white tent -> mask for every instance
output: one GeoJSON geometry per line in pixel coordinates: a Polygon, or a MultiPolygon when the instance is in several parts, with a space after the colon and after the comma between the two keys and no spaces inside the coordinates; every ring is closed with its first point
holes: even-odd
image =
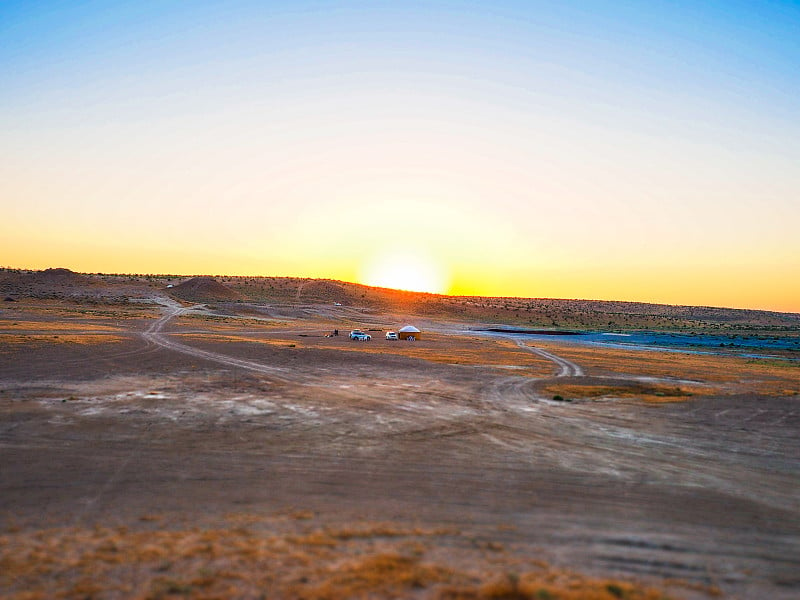
{"type": "Polygon", "coordinates": [[[398,330],[399,338],[402,339],[408,339],[415,340],[420,338],[420,329],[417,328],[411,325],[408,325],[403,327],[398,330]]]}

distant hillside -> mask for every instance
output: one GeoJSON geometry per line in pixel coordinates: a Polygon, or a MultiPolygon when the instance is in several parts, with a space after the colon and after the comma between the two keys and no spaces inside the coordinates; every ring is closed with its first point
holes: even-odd
{"type": "Polygon", "coordinates": [[[51,298],[82,296],[88,289],[96,295],[105,284],[102,282],[64,268],[52,268],[41,271],[28,271],[8,270],[0,271],[0,295],[3,299],[20,297],[51,298]]]}
{"type": "Polygon", "coordinates": [[[786,332],[792,335],[800,334],[800,314],[710,307],[697,307],[616,301],[464,296],[451,296],[401,291],[335,280],[286,277],[201,276],[187,277],[172,275],[83,275],[64,269],[50,269],[43,271],[27,271],[0,269],[0,296],[47,298],[95,298],[99,301],[117,301],[122,298],[166,293],[185,301],[240,304],[279,304],[286,305],[325,304],[464,322],[500,324],[534,328],[623,330],[642,329],[678,331],[757,332],[786,332]]]}
{"type": "Polygon", "coordinates": [[[550,328],[599,329],[725,330],[800,330],[800,314],[754,310],[666,305],[620,301],[612,301],[499,297],[453,296],[411,292],[366,286],[342,281],[278,277],[228,277],[219,278],[248,301],[295,304],[322,302],[339,303],[382,311],[424,315],[429,317],[550,328]]]}

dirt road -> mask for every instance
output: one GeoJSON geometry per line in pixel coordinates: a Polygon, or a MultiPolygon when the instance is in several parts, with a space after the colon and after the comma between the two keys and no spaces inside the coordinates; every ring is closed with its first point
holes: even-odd
{"type": "Polygon", "coordinates": [[[172,351],[218,363],[225,366],[242,369],[278,378],[286,375],[287,370],[248,360],[238,359],[221,353],[204,350],[175,341],[163,332],[165,325],[178,316],[197,309],[204,308],[204,305],[196,305],[192,307],[184,307],[177,303],[161,300],[161,304],[164,308],[164,315],[152,323],[141,335],[146,342],[153,344],[172,351]]]}
{"type": "Polygon", "coordinates": [[[545,350],[532,346],[521,340],[515,340],[518,346],[530,352],[534,353],[555,363],[560,368],[555,377],[579,377],[585,375],[580,366],[570,361],[545,350]]]}
{"type": "MultiPolygon", "coordinates": [[[[455,532],[434,550],[449,561],[468,548],[486,548],[495,568],[512,569],[516,561],[533,557],[598,576],[642,577],[655,583],[675,578],[697,586],[715,586],[736,598],[796,598],[800,589],[800,408],[797,397],[781,391],[792,385],[767,372],[764,382],[777,381],[772,393],[719,392],[680,403],[650,405],[632,398],[553,403],[542,390],[552,383],[608,386],[612,380],[549,351],[516,342],[501,364],[459,364],[457,353],[488,342],[455,337],[403,346],[355,344],[343,340],[292,337],[281,328],[237,328],[235,321],[199,335],[205,321],[177,323],[179,315],[193,311],[169,304],[157,320],[130,320],[119,342],[84,345],[51,339],[32,355],[24,344],[4,347],[0,360],[1,513],[19,532],[63,525],[144,527],[154,514],[161,529],[218,521],[231,513],[265,517],[287,511],[309,511],[315,526],[330,527],[365,520],[445,528],[455,532]],[[541,376],[531,365],[537,355],[556,364],[557,372],[541,376]]],[[[687,586],[680,596],[706,597],[687,586]]],[[[641,374],[619,371],[621,383],[641,374]]]]}

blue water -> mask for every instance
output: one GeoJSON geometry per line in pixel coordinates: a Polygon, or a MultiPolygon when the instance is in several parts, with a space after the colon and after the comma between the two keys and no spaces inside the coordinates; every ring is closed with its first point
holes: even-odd
{"type": "Polygon", "coordinates": [[[579,332],[572,335],[553,335],[537,333],[523,333],[501,334],[529,340],[556,341],[564,343],[585,343],[614,347],[704,353],[734,353],[738,355],[759,358],[771,358],[776,356],[767,353],[771,351],[782,351],[778,357],[785,358],[787,350],[797,352],[795,360],[800,360],[800,337],[784,337],[760,335],[741,335],[707,334],[703,333],[693,334],[641,331],[634,331],[623,333],[601,332],[579,332]]]}
{"type": "Polygon", "coordinates": [[[625,345],[647,346],[707,349],[716,349],[723,348],[747,350],[786,350],[793,349],[800,350],[800,338],[772,337],[765,336],[697,334],[686,334],[655,332],[633,332],[624,334],[612,333],[585,333],[578,336],[587,341],[625,345]]]}

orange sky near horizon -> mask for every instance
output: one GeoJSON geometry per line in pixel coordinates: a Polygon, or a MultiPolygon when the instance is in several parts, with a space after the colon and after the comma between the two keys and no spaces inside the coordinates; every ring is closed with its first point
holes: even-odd
{"type": "MultiPolygon", "coordinates": [[[[464,266],[462,271],[448,272],[442,268],[444,287],[436,290],[418,286],[417,290],[463,296],[480,296],[616,300],[665,304],[726,307],[800,313],[800,283],[791,271],[752,269],[744,286],[741,282],[743,268],[723,271],[715,264],[698,264],[691,268],[679,267],[656,269],[643,265],[627,267],[616,271],[588,266],[550,268],[545,265],[534,272],[526,270],[523,279],[490,270],[483,272],[464,266]],[[765,303],[764,296],[772,299],[765,303]]],[[[187,252],[182,263],[176,261],[174,255],[164,256],[156,249],[129,254],[97,246],[88,254],[79,245],[73,253],[68,250],[52,261],[49,251],[32,249],[24,254],[28,262],[17,261],[6,265],[14,268],[37,269],[63,267],[84,273],[124,273],[194,275],[288,276],[323,278],[403,289],[413,289],[398,282],[372,281],[365,277],[363,266],[340,269],[322,263],[318,268],[278,267],[272,271],[265,271],[259,258],[230,259],[211,254],[201,255],[187,252]],[[156,268],[140,269],[142,263],[156,268]]]]}

